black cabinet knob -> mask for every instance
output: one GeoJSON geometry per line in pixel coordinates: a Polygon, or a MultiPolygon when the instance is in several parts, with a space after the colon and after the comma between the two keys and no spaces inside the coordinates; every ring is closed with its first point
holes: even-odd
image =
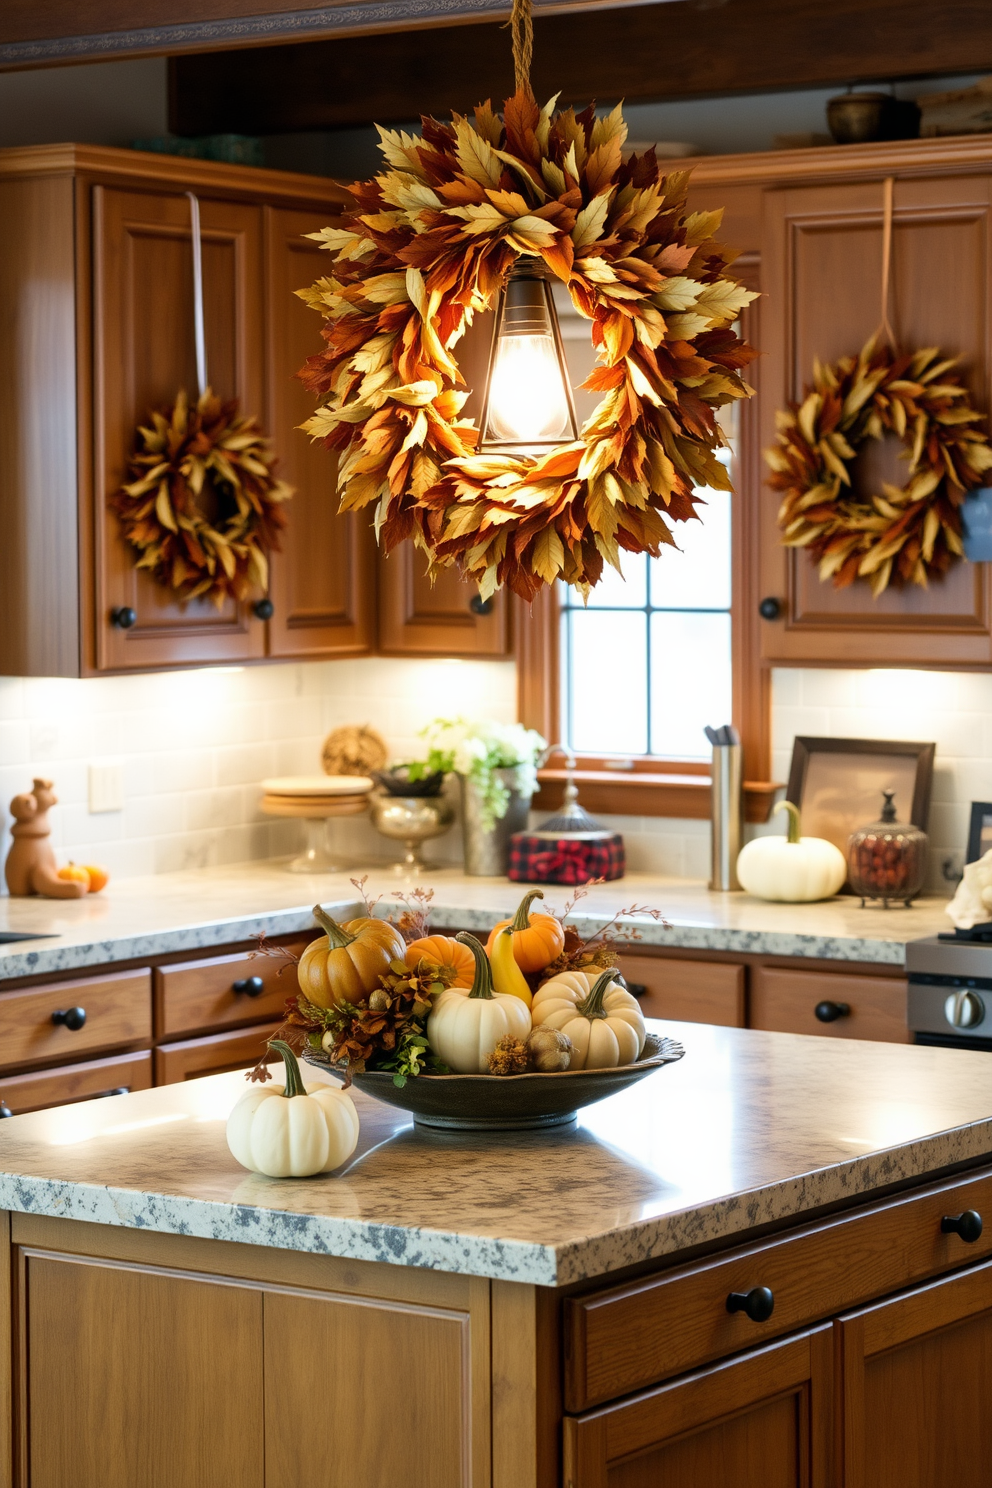
{"type": "Polygon", "coordinates": [[[12,1117],[13,1113],[9,1107],[4,1101],[0,1101],[0,1119],[12,1117]]]}
{"type": "Polygon", "coordinates": [[[469,600],[469,608],[471,612],[479,616],[487,616],[492,613],[495,602],[494,598],[483,599],[480,594],[476,594],[469,600]]]}
{"type": "Polygon", "coordinates": [[[77,1006],[62,1010],[54,1011],[51,1016],[52,1025],[61,1025],[72,1031],[77,1031],[83,1027],[86,1021],[86,1012],[84,1008],[77,1006]]]}
{"type": "Polygon", "coordinates": [[[831,1023],[845,1017],[850,1016],[851,1011],[850,1004],[828,1000],[824,1000],[817,1004],[814,1010],[814,1015],[818,1021],[825,1023],[831,1023]]]}
{"type": "Polygon", "coordinates": [[[232,992],[236,994],[242,994],[252,997],[258,997],[264,990],[264,981],[259,975],[236,980],[232,984],[232,992]]]}
{"type": "Polygon", "coordinates": [[[726,1302],[727,1311],[731,1313],[744,1312],[750,1320],[759,1323],[767,1321],[771,1317],[774,1307],[774,1295],[768,1287],[755,1287],[746,1292],[730,1292],[726,1302]]]}
{"type": "Polygon", "coordinates": [[[131,1088],[127,1086],[121,1086],[109,1090],[103,1093],[105,1097],[118,1096],[128,1094],[131,1088]]]}
{"type": "Polygon", "coordinates": [[[137,614],[134,608],[126,606],[112,608],[110,615],[111,624],[118,628],[126,630],[131,628],[137,623],[137,614]]]}
{"type": "Polygon", "coordinates": [[[947,1234],[953,1233],[958,1235],[964,1242],[970,1244],[976,1242],[981,1236],[983,1232],[983,1221],[981,1216],[977,1211],[969,1210],[953,1216],[944,1216],[941,1221],[941,1232],[947,1234]]]}
{"type": "Polygon", "coordinates": [[[762,618],[768,621],[773,621],[779,619],[782,613],[782,608],[780,600],[773,596],[769,596],[762,599],[759,604],[759,613],[762,618]]]}
{"type": "Polygon", "coordinates": [[[633,996],[639,999],[648,995],[648,988],[646,984],[634,982],[625,982],[626,990],[633,996]]]}
{"type": "Polygon", "coordinates": [[[253,612],[256,618],[265,621],[271,619],[274,613],[274,605],[271,599],[266,597],[256,602],[253,606],[253,612]]]}

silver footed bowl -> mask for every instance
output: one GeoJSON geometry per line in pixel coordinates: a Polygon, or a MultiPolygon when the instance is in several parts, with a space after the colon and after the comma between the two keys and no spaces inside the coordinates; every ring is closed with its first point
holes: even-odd
{"type": "Polygon", "coordinates": [[[382,791],[374,791],[369,796],[369,814],[376,830],[384,836],[402,842],[405,848],[404,856],[398,867],[411,873],[429,871],[432,865],[423,861],[419,852],[421,844],[448,831],[454,821],[455,813],[452,804],[445,795],[429,796],[395,796],[382,791]]]}
{"type": "MultiPolygon", "coordinates": [[[[368,1071],[353,1075],[354,1087],[390,1105],[411,1112],[417,1125],[478,1131],[552,1127],[573,1122],[579,1109],[622,1091],[657,1070],[684,1057],[684,1047],[672,1040],[648,1033],[641,1057],[633,1064],[611,1068],[500,1076],[476,1074],[426,1074],[410,1079],[401,1087],[394,1085],[391,1071],[368,1071]]],[[[343,1080],[345,1074],[323,1051],[306,1049],[302,1056],[306,1063],[325,1069],[343,1080]]]]}

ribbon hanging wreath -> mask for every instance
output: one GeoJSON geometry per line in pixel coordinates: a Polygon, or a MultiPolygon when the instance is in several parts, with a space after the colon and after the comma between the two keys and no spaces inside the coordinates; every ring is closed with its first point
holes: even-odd
{"type": "Polygon", "coordinates": [[[185,601],[208,595],[220,609],[227,597],[240,601],[268,590],[268,552],[279,549],[279,533],[287,524],[282,505],[294,492],[274,475],[275,457],[254,416],[240,414],[237,400],[222,400],[213,393],[207,380],[199,203],[193,192],[186,192],[190,202],[194,292],[194,332],[199,397],[192,407],[184,390],[168,410],[150,412],[150,426],[139,426],[137,447],[129,462],[126,483],[108,500],[119,519],[123,536],[139,555],[136,566],[185,601]]]}
{"type": "Polygon", "coordinates": [[[653,149],[624,161],[625,126],[619,106],[607,117],[537,106],[527,78],[531,40],[529,4],[516,0],[512,22],[517,89],[499,117],[488,102],[446,124],[425,116],[420,135],[379,129],[386,170],[351,187],[358,206],[341,224],[311,235],[332,255],[331,273],[298,294],[324,317],[325,350],[309,358],[299,376],[324,402],[303,427],[337,454],[341,511],[374,506],[376,530],[387,552],[411,536],[435,567],[455,563],[488,596],[503,583],[527,600],[558,577],[585,589],[599,580],[605,560],[618,567],[619,550],[657,555],[663,544],[675,544],[670,525],[697,516],[697,486],[730,489],[727,471],[713,452],[724,443],[714,410],[750,393],[740,371],[756,354],[732,328],[743,307],[756,296],[726,272],[734,255],[714,240],[722,212],[686,212],[687,173],[662,176],[653,149]],[[600,362],[583,386],[604,396],[577,439],[539,457],[477,452],[480,431],[460,414],[468,394],[453,352],[476,313],[493,307],[513,265],[520,258],[540,259],[567,288],[576,311],[588,321],[600,362]]]}
{"type": "Polygon", "coordinates": [[[867,579],[876,598],[889,586],[912,582],[926,587],[931,576],[943,574],[963,554],[961,506],[968,492],[982,484],[982,473],[992,468],[992,446],[979,426],[984,417],[972,404],[954,358],[945,358],[937,348],[899,351],[888,315],[893,211],[893,178],[884,182],[882,312],[880,329],[857,354],[827,365],[815,361],[813,383],[804,389],[804,399],[778,413],[776,443],[765,455],[772,472],[768,484],[783,495],[777,517],[785,546],[807,548],[821,578],[839,588],[867,579]],[[909,462],[908,480],[902,488],[884,482],[880,493],[861,495],[853,487],[850,466],[866,439],[882,439],[891,432],[905,444],[901,456],[909,462]]]}

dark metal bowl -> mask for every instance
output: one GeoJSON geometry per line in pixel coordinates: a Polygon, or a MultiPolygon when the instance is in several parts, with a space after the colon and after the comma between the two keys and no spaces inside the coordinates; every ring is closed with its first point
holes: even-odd
{"type": "MultiPolygon", "coordinates": [[[[354,1076],[355,1087],[385,1103],[413,1113],[415,1122],[422,1125],[467,1130],[500,1130],[556,1126],[574,1121],[577,1110],[624,1090],[652,1072],[684,1057],[684,1048],[675,1041],[648,1034],[642,1055],[634,1064],[606,1069],[523,1074],[510,1076],[455,1074],[418,1076],[397,1088],[390,1072],[367,1071],[354,1076]]],[[[343,1072],[320,1051],[305,1050],[303,1060],[343,1078],[343,1072]]]]}

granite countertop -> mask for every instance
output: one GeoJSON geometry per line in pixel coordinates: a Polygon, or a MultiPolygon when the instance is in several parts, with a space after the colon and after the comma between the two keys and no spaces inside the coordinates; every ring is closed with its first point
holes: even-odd
{"type": "MultiPolygon", "coordinates": [[[[350,874],[305,876],[288,873],[280,863],[260,862],[234,867],[192,871],[114,882],[100,895],[69,901],[0,898],[0,930],[57,937],[0,944],[0,983],[11,978],[54,973],[224,945],[265,932],[272,936],[312,928],[311,906],[319,901],[341,919],[363,911],[350,874]]],[[[622,909],[637,904],[663,910],[668,926],[643,917],[637,924],[643,945],[904,965],[906,942],[950,928],[942,899],[925,899],[912,908],[863,908],[850,896],[810,905],[770,904],[743,893],[713,893],[704,882],[632,873],[620,881],[595,887],[581,901],[572,923],[589,933],[622,909]]],[[[468,877],[455,868],[427,875],[435,893],[434,926],[487,930],[516,906],[523,888],[506,880],[468,877]]],[[[370,869],[369,891],[383,896],[381,913],[404,881],[382,867],[370,869]]],[[[548,903],[560,909],[573,891],[546,885],[548,903]]]]}
{"type": "Polygon", "coordinates": [[[271,1180],[239,1169],[225,1146],[224,1120],[246,1084],[239,1072],[16,1117],[0,1123],[0,1208],[552,1286],[585,1280],[710,1241],[718,1241],[960,1163],[979,1161],[992,1151],[992,1064],[985,1053],[814,1038],[690,1024],[654,1023],[653,1029],[684,1042],[686,1058],[582,1113],[575,1127],[538,1132],[463,1134],[416,1128],[404,1113],[356,1093],[362,1131],[356,1155],[338,1174],[295,1180],[271,1180]]]}

